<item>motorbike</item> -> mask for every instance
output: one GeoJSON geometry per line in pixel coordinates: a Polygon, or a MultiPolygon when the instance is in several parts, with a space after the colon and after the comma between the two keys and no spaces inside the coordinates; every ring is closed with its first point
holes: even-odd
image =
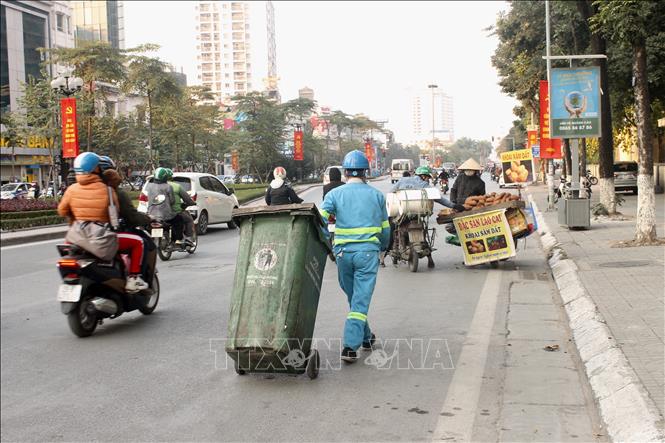
{"type": "Polygon", "coordinates": [[[127,294],[125,288],[129,259],[127,254],[120,254],[108,263],[103,261],[72,244],[56,244],[60,256],[57,265],[62,281],[56,298],[61,304],[61,312],[66,315],[70,329],[77,337],[86,337],[93,334],[97,326],[102,324],[104,319],[114,319],[127,312],[138,310],[145,315],[150,315],[155,309],[158,303],[160,294],[160,285],[155,265],[156,255],[146,248],[143,277],[149,284],[149,288],[137,293],[127,294]]]}
{"type": "Polygon", "coordinates": [[[587,170],[585,176],[585,177],[589,184],[589,186],[596,185],[598,184],[598,178],[592,175],[591,171],[589,170],[587,170]]]}
{"type": "MultiPolygon", "coordinates": [[[[157,253],[162,261],[168,261],[174,252],[185,252],[189,254],[193,254],[197,248],[198,242],[197,230],[193,229],[193,243],[186,243],[183,241],[176,241],[174,238],[174,225],[165,221],[153,219],[151,222],[151,230],[150,234],[157,245],[157,253]]],[[[197,217],[197,209],[191,209],[186,209],[195,221],[197,217]]]]}
{"type": "Polygon", "coordinates": [[[448,192],[449,188],[449,184],[448,179],[443,179],[442,177],[439,182],[441,192],[444,194],[445,194],[448,192]]]}
{"type": "Polygon", "coordinates": [[[407,262],[411,272],[417,272],[420,258],[428,257],[428,268],[432,268],[435,266],[432,256],[432,252],[437,250],[433,247],[436,235],[436,228],[429,228],[429,215],[414,215],[408,216],[404,215],[395,219],[395,227],[393,235],[393,243],[389,252],[394,266],[398,266],[400,261],[407,262]]]}

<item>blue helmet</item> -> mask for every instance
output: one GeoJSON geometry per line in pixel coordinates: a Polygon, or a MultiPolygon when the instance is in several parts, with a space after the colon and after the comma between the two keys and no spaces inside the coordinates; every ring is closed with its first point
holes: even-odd
{"type": "Polygon", "coordinates": [[[75,158],[74,163],[74,169],[77,174],[90,174],[96,169],[100,162],[100,157],[96,154],[92,152],[85,152],[80,154],[75,158]]]}
{"type": "Polygon", "coordinates": [[[365,154],[358,150],[355,150],[348,153],[345,157],[342,165],[348,175],[355,176],[363,176],[365,170],[369,169],[369,162],[365,154]]]}
{"type": "Polygon", "coordinates": [[[103,172],[108,169],[116,169],[116,166],[113,160],[108,156],[100,156],[99,165],[100,168],[102,172],[103,172]]]}

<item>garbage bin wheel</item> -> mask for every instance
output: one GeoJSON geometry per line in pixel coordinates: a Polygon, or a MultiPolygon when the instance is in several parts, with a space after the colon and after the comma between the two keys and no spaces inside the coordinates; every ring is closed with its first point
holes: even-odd
{"type": "Polygon", "coordinates": [[[246,371],[245,370],[240,368],[239,366],[239,362],[237,361],[234,362],[234,366],[235,372],[239,375],[245,375],[246,373],[246,371]]]}
{"type": "Polygon", "coordinates": [[[489,264],[491,269],[497,269],[499,266],[499,261],[491,261],[489,264]]]}
{"type": "Polygon", "coordinates": [[[309,378],[313,379],[317,378],[319,373],[320,359],[319,355],[318,350],[315,349],[310,352],[306,367],[306,373],[309,378]]]}

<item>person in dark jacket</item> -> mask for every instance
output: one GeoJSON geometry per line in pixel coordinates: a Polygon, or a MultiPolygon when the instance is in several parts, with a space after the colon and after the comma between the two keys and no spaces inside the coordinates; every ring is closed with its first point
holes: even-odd
{"type": "Polygon", "coordinates": [[[338,168],[334,167],[329,170],[329,176],[330,182],[323,187],[323,199],[325,199],[326,194],[333,189],[338,187],[344,185],[344,182],[342,181],[341,172],[338,168]]]}
{"type": "Polygon", "coordinates": [[[286,170],[282,167],[276,167],[273,172],[275,178],[270,183],[265,195],[265,200],[267,205],[279,205],[298,204],[304,201],[296,195],[295,191],[285,182],[287,175],[286,170]]]}
{"type": "Polygon", "coordinates": [[[471,158],[457,168],[464,173],[457,176],[450,192],[450,196],[453,203],[460,205],[463,205],[466,199],[471,196],[476,196],[485,195],[486,190],[484,181],[480,177],[480,171],[482,171],[482,167],[474,160],[471,158]]]}

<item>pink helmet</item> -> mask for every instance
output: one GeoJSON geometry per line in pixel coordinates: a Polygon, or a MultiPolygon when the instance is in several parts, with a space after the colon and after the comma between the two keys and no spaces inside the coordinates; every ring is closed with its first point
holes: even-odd
{"type": "Polygon", "coordinates": [[[282,180],[286,179],[287,175],[285,168],[281,167],[276,167],[273,172],[274,177],[277,178],[282,179],[282,180]]]}

